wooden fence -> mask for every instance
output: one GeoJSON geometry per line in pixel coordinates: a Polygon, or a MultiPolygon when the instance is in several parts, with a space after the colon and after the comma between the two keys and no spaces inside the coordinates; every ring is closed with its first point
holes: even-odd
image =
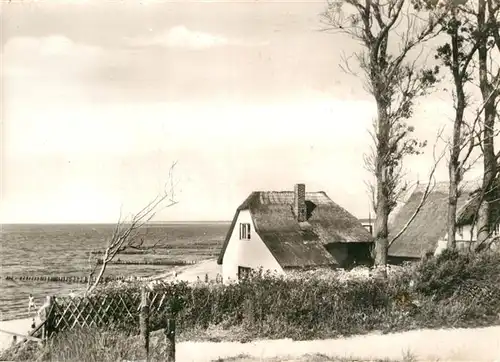
{"type": "MultiPolygon", "coordinates": [[[[74,329],[80,327],[103,327],[135,320],[139,317],[141,305],[141,292],[133,294],[114,294],[110,296],[102,295],[94,295],[86,297],[62,297],[54,298],[51,307],[51,311],[48,316],[50,323],[51,333],[74,329]]],[[[149,313],[153,314],[161,312],[165,312],[166,304],[168,298],[167,291],[144,291],[149,302],[149,313]]]]}
{"type": "MultiPolygon", "coordinates": [[[[46,307],[42,315],[42,323],[31,332],[27,339],[33,338],[46,340],[55,334],[83,327],[103,328],[124,323],[137,326],[140,333],[147,356],[149,351],[150,316],[156,313],[163,313],[168,316],[167,304],[168,298],[168,292],[164,290],[150,291],[144,288],[139,292],[132,294],[95,295],[84,297],[47,297],[46,307]]],[[[175,362],[175,320],[169,317],[166,321],[164,332],[166,345],[166,361],[175,362]]]]}

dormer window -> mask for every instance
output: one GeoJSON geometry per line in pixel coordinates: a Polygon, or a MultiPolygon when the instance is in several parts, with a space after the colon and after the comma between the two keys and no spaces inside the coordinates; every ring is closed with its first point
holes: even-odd
{"type": "Polygon", "coordinates": [[[251,232],[250,223],[240,223],[240,240],[250,240],[251,236],[251,232]]]}

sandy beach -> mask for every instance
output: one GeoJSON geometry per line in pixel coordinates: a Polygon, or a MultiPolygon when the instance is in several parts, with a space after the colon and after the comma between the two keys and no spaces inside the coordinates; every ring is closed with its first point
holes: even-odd
{"type": "Polygon", "coordinates": [[[218,265],[216,259],[208,259],[196,263],[194,265],[178,267],[166,273],[161,273],[146,279],[151,280],[161,280],[167,282],[173,281],[173,280],[189,282],[196,282],[198,279],[204,282],[206,274],[207,276],[208,274],[209,280],[214,281],[218,274],[222,274],[222,269],[221,265],[218,265]],[[173,275],[174,271],[177,272],[177,276],[174,279],[173,275]]]}
{"type": "MultiPolygon", "coordinates": [[[[10,346],[13,340],[13,336],[10,332],[22,335],[27,335],[31,330],[32,318],[26,318],[22,319],[13,320],[5,321],[0,321],[0,351],[10,346]]],[[[22,337],[17,337],[18,342],[23,339],[22,337]]],[[[39,322],[38,318],[35,320],[38,326],[39,322]]]]}

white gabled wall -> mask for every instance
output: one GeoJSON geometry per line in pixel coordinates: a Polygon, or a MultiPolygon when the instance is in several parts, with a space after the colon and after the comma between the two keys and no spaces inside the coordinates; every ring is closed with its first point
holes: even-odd
{"type": "MultiPolygon", "coordinates": [[[[477,241],[477,226],[473,230],[470,225],[464,225],[456,228],[456,233],[455,237],[457,249],[464,249],[468,248],[471,243],[477,241]]],[[[438,245],[434,253],[436,255],[440,254],[447,246],[447,241],[448,237],[446,234],[445,238],[438,241],[438,245]]],[[[491,236],[498,236],[498,234],[495,230],[491,236]]]]}
{"type": "Polygon", "coordinates": [[[237,280],[238,274],[238,266],[247,267],[254,269],[262,267],[264,271],[269,270],[280,274],[284,273],[283,269],[269,250],[255,230],[255,227],[249,210],[241,210],[225,251],[222,262],[222,270],[224,282],[228,282],[228,278],[233,281],[237,280]],[[240,223],[249,223],[251,226],[250,240],[240,240],[240,223]]]}

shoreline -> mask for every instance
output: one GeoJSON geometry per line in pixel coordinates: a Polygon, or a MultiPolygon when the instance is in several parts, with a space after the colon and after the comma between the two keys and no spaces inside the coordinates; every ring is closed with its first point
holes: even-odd
{"type": "MultiPolygon", "coordinates": [[[[175,279],[180,281],[195,282],[198,278],[203,279],[206,273],[211,279],[215,279],[216,274],[220,272],[221,266],[217,264],[216,259],[205,259],[194,265],[175,268],[178,274],[175,279]]],[[[6,333],[4,331],[10,332],[22,335],[27,335],[31,330],[31,326],[33,317],[28,318],[19,318],[3,320],[0,321],[0,351],[9,347],[12,343],[12,334],[6,333]]],[[[147,278],[150,281],[158,280],[173,281],[174,279],[172,275],[173,271],[172,269],[171,271],[157,274],[147,278]]],[[[36,324],[40,323],[39,319],[35,318],[36,324]]],[[[18,337],[18,341],[22,341],[22,337],[18,337]]]]}
{"type": "MultiPolygon", "coordinates": [[[[31,330],[31,325],[34,318],[23,318],[19,319],[15,319],[3,321],[0,321],[0,351],[1,351],[11,346],[13,339],[13,335],[6,332],[11,332],[20,335],[27,336],[31,330]]],[[[38,326],[41,321],[37,318],[34,319],[38,326]]],[[[21,337],[17,337],[17,338],[18,343],[24,339],[21,337]]]]}
{"type": "MultiPolygon", "coordinates": [[[[158,280],[168,282],[176,281],[196,282],[198,277],[203,281],[207,273],[210,279],[215,280],[218,273],[222,273],[221,266],[217,264],[217,258],[200,259],[196,264],[192,265],[175,266],[167,269],[169,271],[158,272],[152,275],[146,276],[136,277],[146,283],[158,280]],[[177,275],[174,279],[173,273],[176,271],[177,275]]],[[[78,294],[84,291],[86,284],[75,284],[53,281],[55,282],[41,282],[47,285],[54,285],[57,290],[49,294],[59,296],[68,295],[72,290],[78,294]]],[[[0,312],[0,322],[4,322],[14,320],[20,320],[25,318],[26,313],[17,313],[18,309],[10,309],[0,312]]],[[[45,294],[41,295],[37,295],[38,306],[44,303],[45,294]]],[[[135,273],[130,273],[129,277],[133,278],[135,273]]],[[[25,291],[26,296],[29,291],[25,291]]]]}

